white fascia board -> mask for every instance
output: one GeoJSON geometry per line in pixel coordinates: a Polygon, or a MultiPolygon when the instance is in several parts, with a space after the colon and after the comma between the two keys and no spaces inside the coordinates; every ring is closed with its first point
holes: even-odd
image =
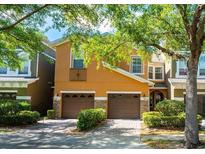
{"type": "Polygon", "coordinates": [[[143,92],[137,91],[108,91],[105,93],[110,94],[141,94],[143,92]]]}
{"type": "Polygon", "coordinates": [[[15,90],[0,90],[0,93],[17,93],[19,91],[15,90]]]}
{"type": "Polygon", "coordinates": [[[31,100],[31,96],[16,96],[16,99],[19,100],[31,100]]]}
{"type": "MultiPolygon", "coordinates": [[[[205,95],[205,92],[197,92],[197,95],[205,95]]],[[[187,92],[183,92],[184,96],[186,93],[187,92]]]]}
{"type": "Polygon", "coordinates": [[[94,93],[95,94],[97,92],[93,91],[60,91],[60,93],[71,93],[75,94],[76,92],[76,94],[85,93],[89,94],[90,93],[94,93]]]}

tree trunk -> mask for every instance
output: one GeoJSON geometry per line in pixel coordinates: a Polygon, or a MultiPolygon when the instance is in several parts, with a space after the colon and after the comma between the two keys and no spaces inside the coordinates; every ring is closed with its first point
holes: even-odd
{"type": "Polygon", "coordinates": [[[186,105],[185,112],[186,110],[185,128],[185,137],[186,145],[185,143],[186,148],[196,148],[199,143],[199,135],[197,117],[198,107],[197,102],[198,104],[197,93],[197,81],[198,63],[198,59],[196,58],[191,57],[188,62],[187,66],[188,66],[187,76],[186,87],[186,105]]]}

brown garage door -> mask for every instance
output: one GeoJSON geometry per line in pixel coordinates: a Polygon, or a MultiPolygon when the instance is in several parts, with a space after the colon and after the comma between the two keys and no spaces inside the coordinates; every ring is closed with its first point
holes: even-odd
{"type": "Polygon", "coordinates": [[[138,94],[108,94],[108,118],[112,119],[116,119],[120,118],[125,119],[132,119],[139,118],[140,116],[140,95],[138,94]]]}
{"type": "Polygon", "coordinates": [[[77,118],[78,113],[83,109],[94,108],[94,94],[86,94],[88,93],[84,94],[82,93],[80,94],[63,94],[62,97],[63,97],[62,104],[63,104],[62,109],[62,117],[65,118],[77,118]]]}

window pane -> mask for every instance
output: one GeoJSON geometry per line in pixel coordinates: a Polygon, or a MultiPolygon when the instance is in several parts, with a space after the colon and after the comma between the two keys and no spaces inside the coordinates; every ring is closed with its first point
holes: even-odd
{"type": "Polygon", "coordinates": [[[27,61],[25,61],[22,68],[17,72],[20,74],[28,74],[28,73],[29,67],[28,69],[29,65],[29,62],[27,61]]]}
{"type": "Polygon", "coordinates": [[[153,67],[149,67],[149,79],[153,79],[153,67]]]}
{"type": "Polygon", "coordinates": [[[201,76],[205,76],[205,56],[204,55],[200,57],[199,66],[199,75],[201,76]]]}
{"type": "Polygon", "coordinates": [[[179,68],[179,75],[187,75],[187,69],[185,68],[179,68]]]}
{"type": "Polygon", "coordinates": [[[156,67],[155,70],[155,79],[162,79],[162,68],[160,67],[156,67]]]}
{"type": "Polygon", "coordinates": [[[83,59],[74,59],[73,68],[77,69],[81,69],[84,68],[83,59]]]}
{"type": "Polygon", "coordinates": [[[0,67],[0,74],[7,74],[7,68],[3,67],[0,67]]]}
{"type": "Polygon", "coordinates": [[[186,61],[182,60],[180,60],[179,62],[179,66],[178,70],[179,68],[178,72],[179,70],[179,75],[183,75],[181,76],[186,75],[187,75],[187,70],[186,61]]]}
{"type": "Polygon", "coordinates": [[[199,72],[200,76],[205,76],[205,69],[200,69],[200,74],[199,72]]]}
{"type": "Polygon", "coordinates": [[[133,57],[132,60],[132,72],[135,73],[142,73],[142,62],[140,57],[133,57]]]}

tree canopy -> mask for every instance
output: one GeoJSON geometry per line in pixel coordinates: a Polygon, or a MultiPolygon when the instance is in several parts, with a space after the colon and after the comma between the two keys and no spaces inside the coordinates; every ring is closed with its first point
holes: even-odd
{"type": "Polygon", "coordinates": [[[18,55],[19,50],[15,49],[21,49],[25,52],[29,53],[31,59],[33,57],[38,53],[44,51],[46,46],[43,43],[47,38],[44,36],[41,28],[46,25],[46,18],[51,18],[54,24],[45,28],[48,30],[51,28],[60,29],[66,27],[69,33],[73,31],[77,32],[83,25],[83,30],[90,29],[88,28],[91,24],[95,24],[98,19],[96,18],[98,17],[95,12],[95,7],[91,5],[92,6],[86,5],[51,5],[47,4],[43,5],[37,4],[26,4],[24,5],[0,5],[0,56],[1,54],[0,61],[0,66],[9,66],[15,68],[20,67],[21,59],[18,55]]]}
{"type": "MultiPolygon", "coordinates": [[[[114,30],[114,32],[102,34],[98,31],[94,31],[89,35],[84,35],[80,36],[79,34],[70,37],[74,44],[86,52],[88,60],[93,53],[97,60],[102,60],[106,59],[110,63],[115,64],[117,60],[118,62],[126,58],[134,47],[139,51],[144,51],[144,53],[152,53],[160,50],[169,56],[179,59],[183,58],[187,59],[190,52],[187,55],[186,52],[182,53],[181,51],[190,51],[190,44],[191,40],[190,35],[187,31],[187,26],[192,26],[196,9],[200,9],[198,5],[175,5],[167,4],[165,5],[105,5],[99,9],[100,11],[101,18],[107,19],[111,24],[114,30]]],[[[200,35],[204,35],[204,31],[203,27],[197,29],[197,34],[200,38],[203,43],[204,38],[200,35]]],[[[204,13],[199,19],[201,24],[204,22],[204,13]]]]}

